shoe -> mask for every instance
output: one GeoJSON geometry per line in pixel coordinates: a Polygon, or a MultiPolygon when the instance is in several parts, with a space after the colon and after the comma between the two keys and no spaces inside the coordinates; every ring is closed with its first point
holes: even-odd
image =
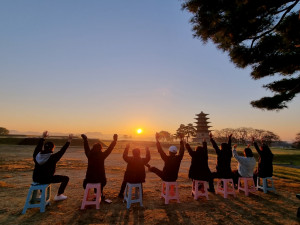
{"type": "Polygon", "coordinates": [[[61,195],[57,195],[54,197],[54,201],[61,201],[67,199],[67,196],[66,196],[62,194],[61,195]]]}

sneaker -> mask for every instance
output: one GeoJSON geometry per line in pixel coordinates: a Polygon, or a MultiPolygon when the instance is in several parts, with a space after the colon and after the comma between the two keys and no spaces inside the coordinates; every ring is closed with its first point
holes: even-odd
{"type": "Polygon", "coordinates": [[[54,197],[54,201],[61,201],[67,199],[67,196],[66,196],[62,194],[61,195],[57,195],[54,197]]]}

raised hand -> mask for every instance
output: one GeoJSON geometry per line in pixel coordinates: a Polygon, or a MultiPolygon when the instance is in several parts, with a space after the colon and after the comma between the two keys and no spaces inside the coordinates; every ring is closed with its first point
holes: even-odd
{"type": "Polygon", "coordinates": [[[160,137],[159,133],[158,134],[157,131],[155,136],[157,143],[159,141],[160,137]]]}
{"type": "Polygon", "coordinates": [[[88,137],[84,134],[81,134],[82,139],[86,140],[87,138],[88,137]]]}
{"type": "Polygon", "coordinates": [[[68,142],[72,142],[71,141],[73,138],[73,134],[69,134],[68,138],[68,142]]]}
{"type": "Polygon", "coordinates": [[[117,141],[118,137],[118,135],[116,134],[113,135],[113,140],[116,141],[117,141]]]}
{"type": "Polygon", "coordinates": [[[42,135],[43,138],[45,138],[49,136],[48,131],[44,131],[42,135]]]}

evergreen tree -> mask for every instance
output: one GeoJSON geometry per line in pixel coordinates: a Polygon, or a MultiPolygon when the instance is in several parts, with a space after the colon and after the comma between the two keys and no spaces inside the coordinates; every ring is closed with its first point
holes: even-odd
{"type": "Polygon", "coordinates": [[[270,97],[264,97],[251,103],[253,107],[270,110],[276,110],[286,108],[286,103],[292,100],[300,91],[300,18],[296,10],[299,10],[299,0],[250,0],[229,1],[223,0],[185,0],[182,7],[193,14],[191,21],[193,27],[194,37],[199,38],[205,43],[210,39],[220,49],[228,53],[233,63],[238,67],[243,68],[252,67],[251,78],[258,79],[269,76],[278,75],[283,78],[262,86],[275,94],[270,97]]]}

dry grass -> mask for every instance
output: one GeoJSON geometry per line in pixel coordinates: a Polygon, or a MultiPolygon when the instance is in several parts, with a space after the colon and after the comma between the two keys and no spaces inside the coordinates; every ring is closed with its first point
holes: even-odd
{"type": "MultiPolygon", "coordinates": [[[[182,163],[179,174],[180,192],[180,203],[172,202],[168,205],[164,205],[164,201],[160,197],[160,179],[152,173],[147,173],[146,182],[144,186],[143,207],[135,204],[128,210],[123,202],[116,197],[119,191],[126,165],[122,158],[123,145],[119,147],[106,159],[106,168],[108,183],[104,190],[106,197],[112,200],[112,204],[101,203],[100,210],[90,207],[85,210],[80,210],[83,194],[82,181],[85,175],[87,161],[82,148],[70,148],[58,165],[56,174],[64,174],[70,176],[70,181],[65,193],[69,198],[62,202],[56,202],[52,200],[45,213],[40,213],[38,209],[28,209],[26,215],[21,215],[28,189],[31,182],[33,163],[31,158],[34,147],[30,146],[23,147],[17,146],[0,146],[0,199],[0,224],[130,224],[299,224],[296,215],[296,210],[300,206],[300,202],[294,195],[300,192],[300,181],[293,179],[293,174],[299,174],[299,169],[274,166],[275,176],[274,175],[275,184],[278,194],[257,192],[247,197],[242,193],[237,194],[237,198],[230,197],[225,200],[221,195],[209,194],[209,200],[202,198],[196,201],[191,197],[191,182],[187,176],[191,158],[186,153],[182,163]]],[[[155,148],[151,147],[152,158],[149,164],[162,168],[163,164],[155,148]]],[[[210,155],[209,165],[213,172],[215,167],[215,157],[210,155]]],[[[57,191],[58,184],[53,184],[52,189],[52,198],[57,191]]],[[[233,159],[232,168],[236,168],[236,163],[233,159]]],[[[144,148],[141,153],[144,154],[144,148]]]]}

